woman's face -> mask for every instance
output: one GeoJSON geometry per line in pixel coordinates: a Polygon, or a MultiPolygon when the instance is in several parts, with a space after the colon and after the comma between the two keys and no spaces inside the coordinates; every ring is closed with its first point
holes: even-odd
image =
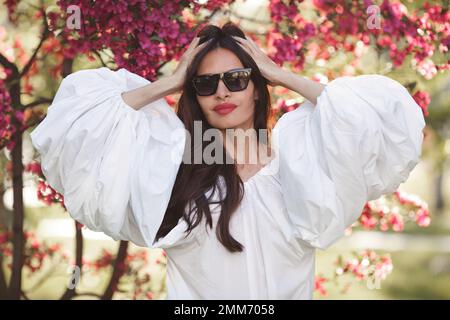
{"type": "MultiPolygon", "coordinates": [[[[255,107],[255,99],[257,95],[254,89],[254,82],[250,80],[246,89],[242,91],[232,92],[226,87],[222,80],[220,79],[216,92],[209,96],[197,96],[198,101],[203,112],[207,120],[211,126],[222,130],[231,128],[233,129],[240,128],[246,130],[253,127],[253,118],[255,107]],[[234,110],[226,114],[221,114],[213,109],[218,105],[223,103],[230,103],[237,106],[234,110]]],[[[222,48],[216,48],[206,54],[201,62],[197,71],[197,75],[214,74],[228,71],[232,69],[244,67],[238,57],[232,51],[222,48]]]]}

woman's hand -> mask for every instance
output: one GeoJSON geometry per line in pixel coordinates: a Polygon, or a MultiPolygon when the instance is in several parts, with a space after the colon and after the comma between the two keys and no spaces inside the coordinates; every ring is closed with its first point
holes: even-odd
{"type": "Polygon", "coordinates": [[[268,84],[272,86],[279,85],[278,77],[284,70],[279,66],[264,53],[252,39],[247,36],[246,35],[246,39],[240,38],[242,37],[232,36],[250,56],[251,56],[258,66],[263,76],[268,80],[268,84]]]}
{"type": "Polygon", "coordinates": [[[262,75],[269,81],[269,85],[274,86],[279,85],[296,92],[303,96],[314,104],[317,102],[317,98],[321,93],[325,87],[325,85],[295,74],[288,70],[286,70],[279,66],[268,57],[258,46],[254,41],[247,36],[246,39],[234,36],[233,37],[241,46],[255,61],[261,71],[262,75]]]}
{"type": "Polygon", "coordinates": [[[173,74],[170,76],[173,82],[176,91],[181,90],[184,83],[187,70],[188,67],[191,63],[196,54],[211,40],[209,40],[199,45],[200,37],[195,37],[191,42],[188,48],[181,58],[173,74]]]}

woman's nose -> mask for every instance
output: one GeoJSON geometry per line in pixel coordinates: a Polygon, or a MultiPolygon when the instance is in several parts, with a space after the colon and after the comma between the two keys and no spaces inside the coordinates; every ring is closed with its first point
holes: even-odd
{"type": "Polygon", "coordinates": [[[216,97],[221,98],[223,98],[230,95],[230,91],[229,90],[226,86],[222,79],[220,79],[218,85],[216,92],[216,97]]]}

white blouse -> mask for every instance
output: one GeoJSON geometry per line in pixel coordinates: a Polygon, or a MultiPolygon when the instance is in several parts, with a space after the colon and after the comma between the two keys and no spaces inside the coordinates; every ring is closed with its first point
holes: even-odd
{"type": "Polygon", "coordinates": [[[154,244],[154,238],[163,219],[182,158],[185,138],[171,138],[176,130],[184,132],[184,125],[163,98],[136,111],[123,101],[120,93],[151,83],[145,79],[124,69],[114,71],[104,68],[76,71],[63,80],[46,117],[31,133],[32,143],[41,156],[42,170],[49,184],[63,195],[69,215],[90,229],[103,232],[116,240],[128,240],[139,246],[164,249],[167,254],[167,299],[312,299],[314,287],[315,249],[326,249],[344,235],[344,230],[358,219],[365,202],[395,191],[420,160],[425,122],[420,108],[402,85],[386,76],[368,75],[338,78],[328,83],[318,98],[316,107],[308,100],[297,109],[282,115],[273,131],[273,142],[276,158],[245,183],[245,194],[240,206],[230,220],[230,234],[245,247],[243,252],[231,253],[216,239],[215,227],[220,211],[218,205],[211,205],[214,229],[206,231],[202,223],[185,238],[186,222],[181,218],[175,228],[154,244]]]}

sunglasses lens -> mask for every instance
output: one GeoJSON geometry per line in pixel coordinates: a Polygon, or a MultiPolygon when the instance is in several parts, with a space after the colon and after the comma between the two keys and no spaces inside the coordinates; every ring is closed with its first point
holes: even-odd
{"type": "Polygon", "coordinates": [[[202,77],[198,77],[194,78],[194,85],[198,95],[210,95],[214,93],[217,87],[217,78],[212,76],[200,76],[202,77]]]}
{"type": "Polygon", "coordinates": [[[224,76],[225,80],[230,91],[239,91],[243,90],[247,87],[250,77],[250,72],[246,71],[231,71],[233,72],[226,73],[224,76]]]}
{"type": "MultiPolygon", "coordinates": [[[[231,71],[224,73],[223,79],[228,89],[233,92],[237,91],[241,91],[246,89],[250,78],[251,69],[242,69],[240,70],[231,71]]],[[[213,75],[208,75],[198,76],[193,79],[193,83],[195,88],[198,95],[202,96],[206,96],[214,94],[217,89],[219,79],[220,75],[218,73],[213,75]]]]}

